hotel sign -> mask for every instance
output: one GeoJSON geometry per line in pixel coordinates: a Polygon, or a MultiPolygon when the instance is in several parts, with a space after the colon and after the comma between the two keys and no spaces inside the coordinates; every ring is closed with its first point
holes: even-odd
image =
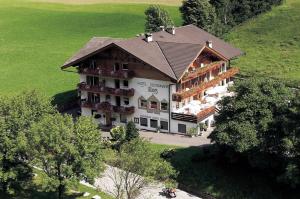
{"type": "Polygon", "coordinates": [[[158,88],[162,88],[164,89],[169,87],[169,85],[165,85],[156,83],[153,83],[149,82],[151,83],[143,82],[138,82],[137,84],[141,86],[139,87],[148,87],[147,91],[154,94],[158,94],[158,88]]]}

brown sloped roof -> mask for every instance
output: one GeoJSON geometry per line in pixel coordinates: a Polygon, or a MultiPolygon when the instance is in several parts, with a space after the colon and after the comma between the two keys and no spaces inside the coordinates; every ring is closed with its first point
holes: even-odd
{"type": "Polygon", "coordinates": [[[198,44],[178,43],[168,42],[163,42],[159,41],[157,42],[163,53],[174,72],[177,78],[177,79],[181,77],[185,70],[197,56],[201,50],[202,50],[203,46],[198,44]]]}
{"type": "Polygon", "coordinates": [[[95,54],[104,48],[108,47],[112,44],[123,49],[146,63],[152,66],[173,79],[179,80],[186,69],[206,45],[206,41],[212,41],[213,45],[213,50],[224,56],[228,60],[243,54],[243,52],[220,39],[193,25],[188,25],[176,28],[175,36],[165,31],[162,31],[153,33],[153,42],[146,42],[142,36],[125,40],[118,39],[94,37],[77,53],[66,62],[62,67],[63,68],[74,66],[83,60],[95,54]]]}
{"type": "Polygon", "coordinates": [[[91,54],[96,52],[101,49],[113,43],[114,42],[120,41],[120,39],[115,39],[103,37],[94,37],[89,41],[88,41],[86,45],[82,48],[69,59],[66,61],[62,67],[63,68],[65,68],[74,64],[76,64],[86,58],[90,56],[91,56],[91,54]]]}

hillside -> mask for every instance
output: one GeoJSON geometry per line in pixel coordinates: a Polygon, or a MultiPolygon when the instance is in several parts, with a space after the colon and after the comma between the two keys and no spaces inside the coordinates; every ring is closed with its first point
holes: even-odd
{"type": "Polygon", "coordinates": [[[226,35],[226,39],[246,52],[246,56],[243,56],[233,63],[241,68],[242,74],[249,75],[256,75],[269,76],[286,80],[294,86],[300,86],[300,5],[300,0],[287,0],[285,4],[281,6],[273,8],[273,10],[254,19],[249,21],[234,29],[230,34],[226,35]]]}
{"type": "MultiPolygon", "coordinates": [[[[122,38],[133,37],[138,33],[143,32],[144,26],[144,10],[149,6],[145,4],[109,4],[87,5],[71,5],[44,3],[16,0],[0,0],[0,75],[0,93],[12,93],[27,89],[37,89],[51,96],[57,95],[60,101],[67,97],[71,90],[74,90],[78,81],[78,75],[71,72],[61,72],[60,67],[67,59],[87,42],[92,36],[106,36],[122,38]]],[[[178,7],[172,6],[162,6],[168,10],[174,19],[177,25],[181,24],[178,7]]]]}

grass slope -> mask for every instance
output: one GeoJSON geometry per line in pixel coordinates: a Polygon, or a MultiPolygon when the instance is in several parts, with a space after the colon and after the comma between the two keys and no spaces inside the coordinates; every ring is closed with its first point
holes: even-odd
{"type": "Polygon", "coordinates": [[[234,64],[240,67],[243,74],[250,75],[256,75],[269,76],[286,80],[296,86],[299,86],[300,78],[300,24],[299,26],[300,18],[300,0],[286,0],[283,6],[273,8],[272,11],[255,18],[236,28],[229,34],[226,37],[229,41],[246,52],[246,55],[237,60],[234,64]]]}
{"type": "MultiPolygon", "coordinates": [[[[133,37],[138,33],[143,32],[144,22],[144,11],[148,5],[128,4],[110,4],[88,5],[71,5],[42,3],[14,0],[0,0],[0,75],[0,93],[12,93],[27,89],[37,89],[51,96],[66,92],[75,89],[75,86],[78,81],[78,75],[74,73],[62,72],[59,67],[64,63],[64,61],[80,48],[93,36],[129,37],[133,37]]],[[[177,7],[169,6],[164,6],[170,13],[175,20],[177,25],[180,25],[181,21],[177,7]]],[[[61,95],[60,100],[67,96],[61,95]]]]}

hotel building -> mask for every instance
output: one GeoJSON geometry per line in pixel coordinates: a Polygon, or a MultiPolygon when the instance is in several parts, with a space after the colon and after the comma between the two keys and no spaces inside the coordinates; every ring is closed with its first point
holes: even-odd
{"type": "Polygon", "coordinates": [[[129,39],[120,39],[97,37],[92,38],[89,42],[63,65],[62,69],[69,67],[76,67],[80,78],[78,86],[78,92],[80,96],[81,110],[82,115],[94,117],[101,127],[110,127],[118,125],[123,125],[132,120],[138,128],[155,131],[159,128],[161,132],[185,133],[191,128],[196,127],[200,123],[204,123],[209,127],[213,124],[218,102],[223,96],[231,95],[227,88],[232,83],[234,75],[238,73],[238,69],[230,66],[230,60],[241,55],[241,51],[218,38],[193,25],[179,27],[163,30],[150,34],[142,35],[129,39]]]}

